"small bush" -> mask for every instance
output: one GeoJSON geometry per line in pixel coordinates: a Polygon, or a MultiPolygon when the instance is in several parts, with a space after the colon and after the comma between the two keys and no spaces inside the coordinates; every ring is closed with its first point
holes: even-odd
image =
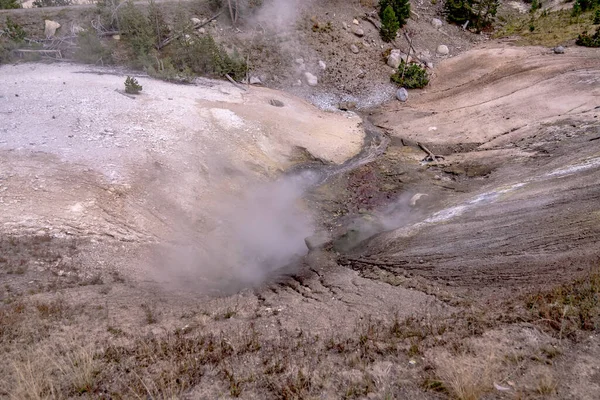
{"type": "Polygon", "coordinates": [[[380,34],[382,38],[385,42],[389,42],[395,39],[398,30],[400,26],[393,9],[389,4],[384,11],[382,21],[382,25],[380,30],[380,34]]]}
{"type": "Polygon", "coordinates": [[[97,64],[99,63],[103,65],[112,61],[111,53],[111,49],[104,46],[94,31],[89,30],[79,33],[77,41],[78,47],[74,56],[80,62],[91,64],[97,64]]]}
{"type": "Polygon", "coordinates": [[[401,64],[396,72],[391,76],[391,80],[399,86],[407,89],[422,88],[426,86],[429,82],[429,78],[427,73],[425,69],[421,67],[417,64],[413,64],[407,65],[402,59],[401,64]]]}
{"type": "Polygon", "coordinates": [[[20,0],[0,0],[0,9],[16,9],[21,8],[21,3],[18,1],[20,0]]]}
{"type": "Polygon", "coordinates": [[[579,35],[576,41],[576,44],[581,46],[590,47],[600,47],[600,26],[593,35],[589,35],[586,31],[579,35]]]}
{"type": "Polygon", "coordinates": [[[36,0],[33,2],[33,6],[36,7],[40,8],[45,7],[51,7],[68,6],[73,4],[72,0],[36,0]]]}
{"type": "Polygon", "coordinates": [[[596,25],[600,24],[600,8],[596,10],[595,13],[593,21],[593,24],[596,25]]]}
{"type": "Polygon", "coordinates": [[[17,42],[21,42],[26,38],[26,33],[22,27],[22,26],[16,23],[9,17],[7,17],[4,30],[10,40],[17,42]]]}
{"type": "Polygon", "coordinates": [[[469,26],[474,28],[478,32],[485,28],[490,27],[495,18],[499,4],[499,0],[447,0],[444,6],[444,13],[448,21],[457,24],[463,24],[469,21],[469,26]]]}
{"type": "Polygon", "coordinates": [[[136,79],[129,76],[128,75],[125,81],[125,92],[131,94],[138,94],[142,91],[143,87],[140,85],[136,79]]]}

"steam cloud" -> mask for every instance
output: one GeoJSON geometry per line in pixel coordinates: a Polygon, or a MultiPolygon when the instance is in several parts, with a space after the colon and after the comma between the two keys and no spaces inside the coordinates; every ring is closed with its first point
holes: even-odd
{"type": "Polygon", "coordinates": [[[316,175],[308,171],[291,176],[285,176],[273,182],[259,184],[237,198],[226,200],[215,217],[219,225],[210,232],[199,237],[191,234],[192,239],[186,239],[174,245],[161,248],[159,252],[158,277],[162,280],[180,287],[208,292],[231,292],[246,287],[257,285],[269,279],[279,276],[285,270],[287,271],[308,252],[304,240],[314,232],[314,224],[310,212],[302,206],[302,198],[307,189],[316,182],[316,175]]]}

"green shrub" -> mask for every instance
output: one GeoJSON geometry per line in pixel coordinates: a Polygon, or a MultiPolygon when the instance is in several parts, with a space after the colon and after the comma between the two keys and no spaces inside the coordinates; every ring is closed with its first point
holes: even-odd
{"type": "Polygon", "coordinates": [[[400,26],[393,9],[389,4],[384,11],[382,21],[382,25],[380,30],[380,34],[382,38],[385,42],[389,42],[395,39],[398,30],[400,26]]]}
{"type": "Polygon", "coordinates": [[[463,24],[469,21],[469,26],[473,28],[478,32],[485,28],[490,27],[495,18],[499,4],[499,0],[446,0],[444,7],[444,13],[448,21],[457,24],[463,24]]]}
{"type": "Polygon", "coordinates": [[[600,8],[596,10],[595,13],[593,21],[593,24],[596,25],[600,24],[600,8]]]}
{"type": "Polygon", "coordinates": [[[598,6],[600,6],[600,0],[576,0],[574,7],[578,5],[582,13],[593,9],[598,6]]]}
{"type": "Polygon", "coordinates": [[[135,62],[139,58],[147,55],[158,46],[158,39],[149,20],[132,1],[128,1],[126,5],[120,11],[118,15],[118,22],[123,37],[123,41],[129,46],[133,54],[135,62]]]}
{"type": "Polygon", "coordinates": [[[143,87],[140,85],[136,79],[129,76],[128,75],[125,81],[125,92],[131,94],[138,94],[142,91],[143,87]]]}
{"type": "Polygon", "coordinates": [[[94,31],[90,30],[87,30],[79,33],[77,40],[78,48],[74,55],[75,59],[81,62],[91,64],[96,64],[101,63],[102,65],[107,64],[112,62],[112,58],[111,49],[104,46],[94,31]]]}
{"type": "Polygon", "coordinates": [[[8,15],[6,19],[4,31],[9,39],[13,41],[18,43],[23,41],[26,37],[26,33],[22,27],[22,26],[16,23],[15,23],[8,15]]]}
{"type": "Polygon", "coordinates": [[[0,0],[0,9],[16,9],[21,8],[21,3],[18,1],[20,0],[0,0]]]}
{"type": "Polygon", "coordinates": [[[576,44],[581,46],[590,47],[600,47],[600,26],[593,35],[589,35],[586,31],[579,35],[576,41],[576,44]]]}
{"type": "Polygon", "coordinates": [[[226,74],[230,75],[235,79],[240,79],[246,76],[247,67],[245,63],[240,57],[235,54],[232,56],[228,55],[224,48],[216,43],[212,36],[207,34],[200,37],[188,38],[184,35],[171,45],[170,52],[170,57],[175,68],[180,71],[184,71],[188,69],[196,74],[222,77],[226,74]]]}
{"type": "Polygon", "coordinates": [[[580,14],[581,16],[582,10],[581,3],[577,0],[574,5],[572,9],[571,16],[574,17],[578,17],[580,14]]]}
{"type": "Polygon", "coordinates": [[[72,0],[36,0],[33,2],[33,6],[38,8],[47,7],[49,7],[68,6],[72,4],[72,0]]]}
{"type": "Polygon", "coordinates": [[[391,77],[391,80],[399,86],[407,89],[422,88],[428,85],[429,81],[429,78],[426,70],[417,64],[411,64],[407,65],[403,59],[398,69],[391,77]]]}
{"type": "Polygon", "coordinates": [[[380,13],[380,17],[383,22],[384,18],[384,14],[388,6],[391,6],[394,12],[396,18],[399,24],[400,29],[405,25],[410,16],[410,0],[379,0],[380,13]]]}

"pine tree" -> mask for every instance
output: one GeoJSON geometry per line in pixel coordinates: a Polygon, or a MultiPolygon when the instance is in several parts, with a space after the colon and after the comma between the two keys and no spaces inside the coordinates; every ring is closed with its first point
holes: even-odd
{"type": "Polygon", "coordinates": [[[382,26],[380,32],[381,37],[385,42],[389,42],[395,39],[398,30],[400,26],[394,11],[391,5],[388,5],[384,10],[382,17],[382,26]]]}
{"type": "Polygon", "coordinates": [[[380,17],[383,22],[384,13],[387,6],[391,6],[395,14],[397,20],[399,24],[399,27],[403,27],[406,23],[410,16],[410,0],[380,0],[379,4],[380,8],[380,17]]]}

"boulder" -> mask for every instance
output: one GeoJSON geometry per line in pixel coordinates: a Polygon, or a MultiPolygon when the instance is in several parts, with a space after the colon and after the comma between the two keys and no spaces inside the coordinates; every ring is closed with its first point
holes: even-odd
{"type": "Polygon", "coordinates": [[[406,89],[404,88],[399,88],[396,93],[396,97],[399,101],[404,102],[406,102],[408,99],[408,93],[406,89]]]}
{"type": "Polygon", "coordinates": [[[327,231],[316,232],[315,234],[304,239],[307,247],[310,251],[321,248],[330,243],[331,239],[327,231]]]}
{"type": "Polygon", "coordinates": [[[437,29],[441,28],[443,24],[443,23],[440,19],[434,18],[431,21],[432,26],[437,29]]]}
{"type": "Polygon", "coordinates": [[[363,37],[365,33],[363,29],[357,26],[353,26],[352,29],[352,33],[359,37],[363,37]]]}
{"type": "Polygon", "coordinates": [[[436,51],[438,55],[447,55],[449,54],[449,50],[447,46],[445,45],[439,45],[436,51]]]}
{"type": "Polygon", "coordinates": [[[52,37],[56,34],[56,30],[62,26],[57,22],[50,20],[45,20],[45,35],[48,39],[52,37]]]}
{"type": "Polygon", "coordinates": [[[394,69],[395,70],[396,69],[400,66],[402,58],[402,53],[398,50],[392,50],[387,60],[387,65],[394,69]]]}
{"type": "Polygon", "coordinates": [[[309,72],[305,72],[304,75],[306,82],[309,86],[317,86],[318,82],[318,78],[316,76],[309,72]]]}
{"type": "Polygon", "coordinates": [[[558,46],[553,49],[553,50],[555,54],[564,54],[565,50],[566,49],[562,46],[558,46]]]}
{"type": "Polygon", "coordinates": [[[352,53],[357,54],[359,53],[359,51],[358,47],[354,44],[353,43],[350,47],[350,51],[351,49],[352,53]]]}

